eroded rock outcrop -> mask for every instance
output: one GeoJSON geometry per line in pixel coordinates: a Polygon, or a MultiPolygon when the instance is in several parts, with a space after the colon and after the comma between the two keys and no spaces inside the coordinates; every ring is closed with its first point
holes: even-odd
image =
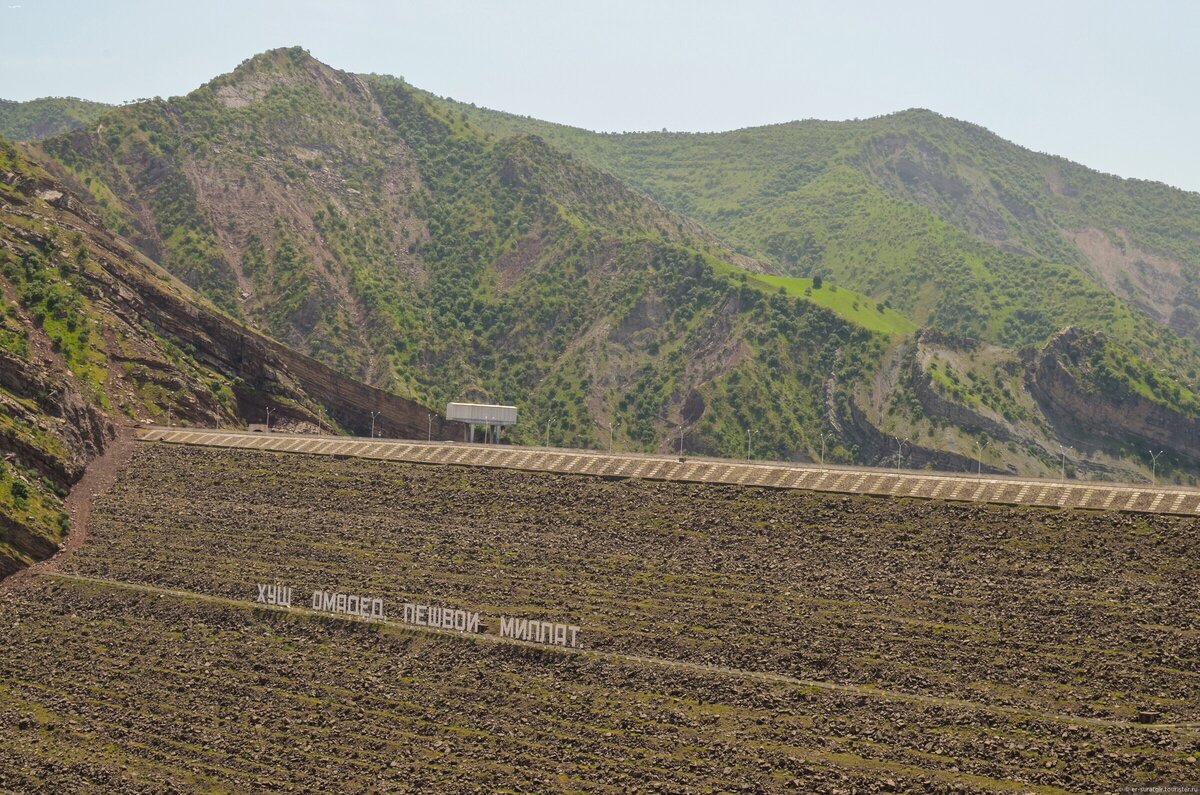
{"type": "Polygon", "coordinates": [[[1193,460],[1200,460],[1200,421],[1164,404],[1152,400],[1134,391],[1125,380],[1104,377],[1096,361],[1106,342],[1101,334],[1071,327],[1060,332],[1033,356],[1028,377],[1028,386],[1047,419],[1066,434],[1083,434],[1105,438],[1118,443],[1143,443],[1169,450],[1193,460]]]}

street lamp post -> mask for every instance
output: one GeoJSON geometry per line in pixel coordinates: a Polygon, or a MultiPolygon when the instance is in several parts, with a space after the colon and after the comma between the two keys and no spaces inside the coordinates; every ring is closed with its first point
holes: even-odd
{"type": "Polygon", "coordinates": [[[982,450],[987,446],[988,442],[987,440],[976,440],[977,452],[977,460],[978,466],[977,475],[981,476],[982,458],[982,450]]]}
{"type": "Polygon", "coordinates": [[[748,462],[751,458],[751,441],[752,431],[749,429],[747,429],[747,448],[746,459],[748,462]]]}
{"type": "Polygon", "coordinates": [[[371,411],[371,424],[370,437],[375,439],[375,422],[376,418],[379,413],[378,411],[371,411]]]}
{"type": "Polygon", "coordinates": [[[823,466],[826,446],[826,435],[823,431],[821,434],[821,446],[820,461],[820,465],[823,466]]]}
{"type": "Polygon", "coordinates": [[[427,428],[427,442],[431,442],[432,436],[432,413],[428,413],[427,417],[428,421],[427,428]]]}
{"type": "Polygon", "coordinates": [[[609,448],[611,453],[614,448],[614,437],[613,432],[615,426],[619,426],[619,421],[615,423],[611,421],[608,423],[608,427],[610,434],[610,443],[609,448]]]}
{"type": "Polygon", "coordinates": [[[172,427],[172,407],[168,405],[167,410],[168,428],[172,427]]]}
{"type": "Polygon", "coordinates": [[[906,444],[911,444],[909,439],[896,437],[897,449],[897,470],[901,470],[901,465],[903,446],[906,444]]]}
{"type": "Polygon", "coordinates": [[[1061,463],[1060,476],[1061,480],[1065,481],[1065,449],[1073,449],[1073,447],[1069,446],[1064,447],[1064,446],[1060,444],[1061,463]]]}
{"type": "Polygon", "coordinates": [[[683,429],[682,425],[678,426],[680,446],[680,457],[684,456],[684,436],[683,429]]]}
{"type": "Polygon", "coordinates": [[[1163,454],[1162,449],[1157,453],[1155,453],[1151,450],[1148,452],[1152,459],[1152,485],[1156,485],[1156,468],[1157,458],[1163,454]]]}
{"type": "Polygon", "coordinates": [[[270,433],[271,427],[271,417],[273,413],[277,415],[277,409],[267,406],[265,410],[266,416],[266,432],[270,433]]]}
{"type": "Polygon", "coordinates": [[[554,422],[553,418],[548,419],[546,429],[546,439],[545,446],[548,447],[550,446],[550,432],[551,426],[554,422]]]}

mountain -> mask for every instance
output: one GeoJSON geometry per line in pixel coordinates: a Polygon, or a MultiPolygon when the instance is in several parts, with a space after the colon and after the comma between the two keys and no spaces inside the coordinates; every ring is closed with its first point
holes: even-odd
{"type": "MultiPolygon", "coordinates": [[[[526,135],[496,142],[396,79],[343,74],[294,49],[265,53],[185,97],[115,109],[96,126],[43,142],[46,163],[85,194],[108,225],[229,313],[340,369],[432,405],[470,394],[523,402],[532,417],[523,438],[535,440],[546,421],[556,441],[593,444],[609,420],[629,442],[650,446],[681,419],[682,398],[745,358],[742,325],[762,293],[741,286],[738,275],[764,270],[762,263],[737,254],[698,224],[661,207],[619,181],[526,135]]],[[[811,302],[787,302],[788,323],[806,323],[811,302]]],[[[860,335],[834,313],[813,311],[816,322],[860,335]]],[[[788,414],[819,398],[810,389],[791,389],[806,396],[788,414]]],[[[785,357],[807,369],[809,354],[785,357]]]]}
{"type": "MultiPolygon", "coordinates": [[[[1015,351],[1045,345],[1067,327],[1093,331],[1137,361],[1143,375],[1126,379],[1134,392],[1148,378],[1165,404],[1190,405],[1198,388],[1196,340],[1200,339],[1200,196],[1156,183],[1116,178],[1062,159],[1025,150],[977,126],[918,109],[863,121],[805,121],[713,134],[661,133],[601,134],[430,97],[497,137],[534,134],[619,177],[663,203],[716,231],[741,253],[763,259],[784,274],[822,277],[886,302],[919,325],[1015,351]]],[[[1087,445],[1086,432],[1073,440],[1087,445]]]]}
{"type": "MultiPolygon", "coordinates": [[[[660,133],[600,134],[441,100],[495,135],[534,134],[623,178],[670,207],[695,218],[742,249],[769,258],[798,276],[818,271],[871,294],[887,292],[920,323],[949,321],[980,337],[1018,343],[1031,337],[1010,323],[1005,306],[989,310],[989,301],[972,300],[985,313],[972,321],[939,309],[953,305],[905,289],[908,278],[933,276],[922,261],[959,256],[966,261],[973,290],[989,273],[1004,281],[1028,275],[1039,287],[1069,279],[1073,289],[1106,291],[1178,333],[1198,338],[1200,257],[1200,196],[1156,183],[1112,177],[1057,157],[1035,153],[1010,143],[983,128],[919,109],[863,121],[805,121],[713,134],[660,133]]],[[[1059,322],[1111,322],[1111,308],[1056,307],[1011,289],[998,295],[1040,313],[1034,332],[1044,339],[1059,322]]]]}
{"type": "Polygon", "coordinates": [[[46,147],[94,198],[108,223],[217,304],[349,372],[409,394],[431,395],[435,387],[422,373],[431,365],[463,370],[465,340],[449,323],[450,305],[479,297],[462,293],[476,270],[517,240],[526,258],[591,223],[721,253],[722,245],[693,222],[674,216],[603,174],[562,158],[535,139],[523,138],[493,146],[455,118],[442,118],[398,81],[368,79],[332,70],[297,49],[260,55],[184,98],[120,108],[95,128],[45,142],[46,147]]]}
{"type": "Polygon", "coordinates": [[[691,452],[876,463],[1048,474],[1067,467],[1077,476],[1149,478],[1148,447],[1167,449],[1157,471],[1190,478],[1200,457],[1195,371],[1200,359],[1189,322],[1194,195],[1115,180],[1010,145],[981,129],[919,111],[862,122],[807,122],[712,135],[599,135],[445,101],[391,77],[343,73],[294,48],[260,54],[185,96],[114,108],[91,125],[26,146],[30,155],[79,195],[103,224],[229,317],[348,375],[428,406],[463,398],[516,403],[523,411],[513,441],[623,447],[691,452]],[[1097,256],[1096,228],[1114,248],[1097,256]],[[1179,274],[1178,290],[1154,274],[1179,274]]]}
{"type": "Polygon", "coordinates": [[[82,200],[7,141],[0,139],[0,289],[5,303],[0,319],[0,576],[53,552],[68,524],[62,500],[90,460],[104,451],[122,426],[152,421],[212,426],[263,422],[265,407],[273,407],[275,424],[314,431],[322,422],[365,433],[373,412],[390,436],[435,432],[441,437],[458,435],[458,426],[430,425],[425,408],[356,382],[239,324],[104,227],[82,200]]]}
{"type": "Polygon", "coordinates": [[[36,140],[90,125],[112,106],[71,97],[46,97],[23,102],[0,99],[0,136],[16,140],[36,140]]]}

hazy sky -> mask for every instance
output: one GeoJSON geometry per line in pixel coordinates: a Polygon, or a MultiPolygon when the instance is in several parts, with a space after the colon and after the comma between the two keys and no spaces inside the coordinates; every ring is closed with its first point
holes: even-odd
{"type": "Polygon", "coordinates": [[[370,2],[366,0],[208,0],[204,2],[0,0],[0,97],[14,99],[66,94],[107,101],[182,94],[265,48],[299,44],[330,65],[347,70],[400,75],[421,88],[476,104],[599,130],[721,130],[803,118],[838,119],[873,116],[920,106],[978,123],[1028,148],[1062,155],[1104,171],[1200,189],[1200,1],[1044,0],[837,2],[704,2],[594,2],[495,0],[491,2],[370,2]]]}

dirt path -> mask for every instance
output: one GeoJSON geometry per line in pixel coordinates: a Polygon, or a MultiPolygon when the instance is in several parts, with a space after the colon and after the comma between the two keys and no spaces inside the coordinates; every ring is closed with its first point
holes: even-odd
{"type": "Polygon", "coordinates": [[[137,444],[133,427],[118,427],[118,435],[109,444],[105,452],[88,464],[83,476],[72,488],[65,502],[65,508],[70,518],[70,529],[58,552],[46,559],[12,574],[0,582],[0,595],[13,591],[32,578],[39,575],[57,571],[63,559],[85,542],[89,528],[91,511],[95,499],[110,488],[119,473],[128,463],[137,444]]]}

